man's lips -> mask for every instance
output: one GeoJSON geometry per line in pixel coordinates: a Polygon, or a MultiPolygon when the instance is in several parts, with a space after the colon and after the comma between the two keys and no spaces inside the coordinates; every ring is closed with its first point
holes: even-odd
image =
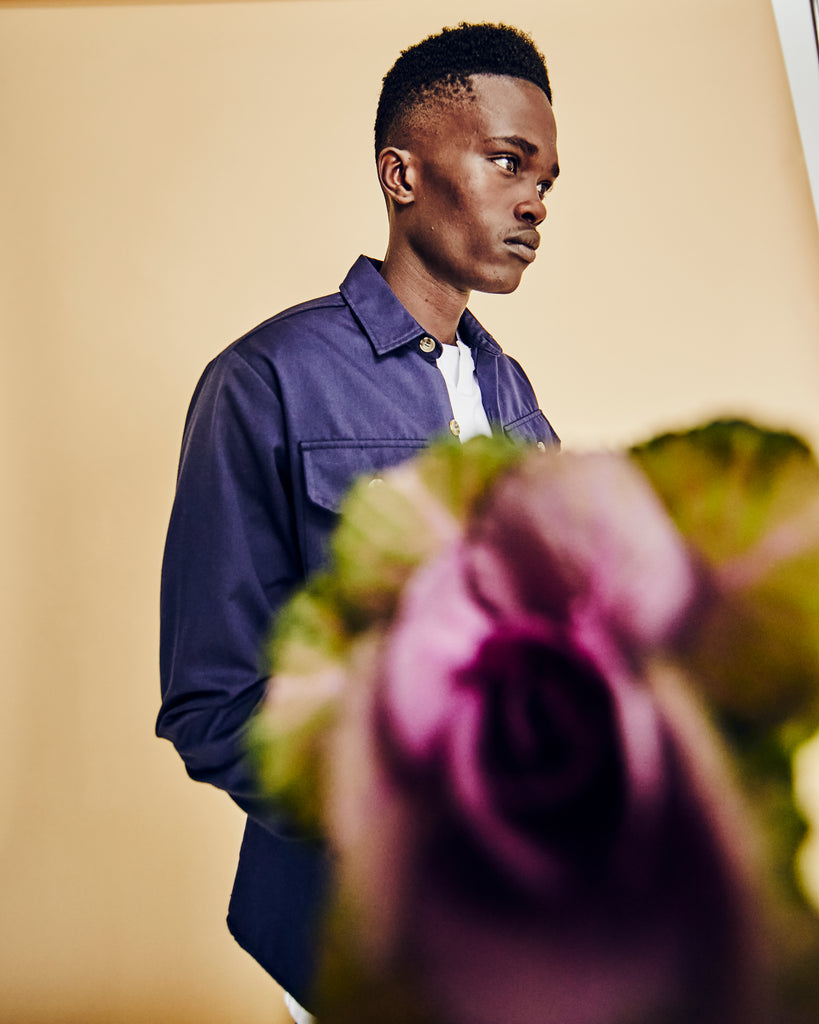
{"type": "Polygon", "coordinates": [[[508,237],[504,240],[506,245],[510,247],[515,253],[527,262],[533,262],[536,256],[536,250],[540,243],[540,235],[535,231],[527,231],[516,235],[508,237]]]}

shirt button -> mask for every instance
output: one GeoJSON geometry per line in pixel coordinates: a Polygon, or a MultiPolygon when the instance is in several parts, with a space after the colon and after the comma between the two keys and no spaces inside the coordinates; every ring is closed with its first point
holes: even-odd
{"type": "Polygon", "coordinates": [[[545,451],[546,447],[545,443],[541,441],[537,441],[536,446],[537,449],[541,451],[545,451]]]}
{"type": "Polygon", "coordinates": [[[452,434],[456,437],[460,435],[461,429],[457,421],[453,418],[449,424],[449,428],[452,434]]]}
{"type": "Polygon", "coordinates": [[[420,340],[419,346],[421,351],[428,354],[434,351],[436,346],[435,340],[427,335],[420,340]]]}

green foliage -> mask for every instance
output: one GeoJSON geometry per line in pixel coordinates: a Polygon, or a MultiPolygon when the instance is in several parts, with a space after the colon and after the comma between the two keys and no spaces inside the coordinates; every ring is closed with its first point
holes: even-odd
{"type": "Polygon", "coordinates": [[[482,501],[499,475],[515,467],[532,448],[504,437],[491,437],[477,436],[465,444],[447,440],[437,443],[426,450],[418,462],[418,471],[429,491],[444,502],[456,519],[463,522],[482,501]]]}
{"type": "Polygon", "coordinates": [[[804,506],[806,499],[817,494],[819,470],[807,444],[792,433],[762,428],[746,421],[723,419],[685,432],[664,434],[633,448],[631,454],[652,482],[682,534],[691,539],[708,561],[718,564],[749,549],[777,524],[788,521],[804,506]]]}
{"type": "Polygon", "coordinates": [[[718,720],[720,730],[737,764],[743,788],[757,816],[764,824],[773,882],[781,897],[802,902],[803,894],[796,873],[796,854],[807,833],[807,824],[794,798],[793,777],[793,755],[807,737],[801,727],[789,726],[763,730],[753,723],[724,713],[718,720]]]}
{"type": "Polygon", "coordinates": [[[321,960],[316,997],[321,1024],[359,1024],[363,1021],[396,1024],[445,1024],[445,1020],[425,1004],[423,986],[419,984],[406,960],[401,963],[392,962],[386,971],[383,964],[374,970],[355,939],[366,932],[359,920],[357,908],[340,895],[335,901],[324,923],[321,960]]]}
{"type": "Polygon", "coordinates": [[[265,714],[257,714],[251,722],[247,738],[248,755],[261,791],[270,800],[271,808],[278,813],[284,813],[290,821],[298,827],[304,837],[321,837],[324,833],[323,821],[325,792],[322,767],[325,743],[335,716],[332,707],[324,706],[297,726],[285,731],[278,730],[265,714]]]}
{"type": "Polygon", "coordinates": [[[762,428],[741,420],[720,420],[684,433],[664,435],[634,448],[631,454],[651,481],[680,530],[701,558],[715,595],[690,637],[686,657],[693,674],[705,686],[707,698],[725,713],[771,726],[801,720],[806,731],[819,725],[819,468],[808,446],[794,434],[762,428]]]}
{"type": "Polygon", "coordinates": [[[345,626],[339,615],[335,581],[327,573],[316,575],[306,588],[296,594],[282,609],[277,618],[275,632],[269,639],[265,653],[265,664],[268,672],[307,672],[312,670],[318,661],[338,659],[347,647],[345,626]]]}

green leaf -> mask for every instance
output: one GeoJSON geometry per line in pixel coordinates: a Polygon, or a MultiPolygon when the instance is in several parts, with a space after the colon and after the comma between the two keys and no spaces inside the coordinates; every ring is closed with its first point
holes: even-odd
{"type": "Polygon", "coordinates": [[[527,452],[532,453],[533,447],[505,437],[494,436],[477,436],[464,444],[446,439],[433,445],[418,459],[418,470],[430,491],[443,501],[458,520],[465,521],[482,501],[499,476],[519,463],[527,452]]]}
{"type": "Polygon", "coordinates": [[[314,994],[322,1024],[360,1024],[364,1022],[382,1022],[392,1024],[445,1024],[445,1018],[431,1006],[419,977],[406,956],[398,963],[394,957],[376,967],[360,951],[359,935],[362,928],[356,907],[342,894],[338,894],[323,924],[322,945],[317,990],[314,994]]]}
{"type": "Polygon", "coordinates": [[[711,563],[721,563],[746,551],[779,524],[790,521],[819,496],[819,468],[807,444],[793,433],[763,428],[744,420],[718,420],[686,432],[665,434],[633,448],[631,453],[660,495],[681,532],[693,542],[711,563]]]}
{"type": "Polygon", "coordinates": [[[435,555],[443,543],[458,531],[458,525],[441,505],[437,497],[427,491],[411,463],[383,475],[375,487],[367,480],[358,481],[343,503],[341,520],[331,542],[331,570],[336,610],[352,635],[379,622],[391,619],[404,585],[418,566],[435,555]]]}
{"type": "Polygon", "coordinates": [[[264,653],[264,663],[270,676],[277,672],[301,674],[312,673],[328,661],[336,661],[343,657],[348,641],[345,623],[339,614],[335,583],[328,574],[318,574],[282,608],[278,615],[264,653]]]}
{"type": "Polygon", "coordinates": [[[651,481],[680,530],[701,557],[715,595],[689,639],[688,662],[707,689],[707,695],[720,709],[745,719],[771,723],[801,720],[804,732],[819,725],[819,467],[806,443],[791,433],[766,429],[742,420],[720,420],[684,433],[666,434],[633,449],[631,454],[651,481]]]}
{"type": "Polygon", "coordinates": [[[287,729],[280,729],[263,708],[251,721],[247,735],[247,752],[261,793],[277,813],[283,812],[299,829],[305,838],[324,836],[324,809],[325,801],[324,758],[327,739],[335,720],[335,707],[329,704],[320,707],[302,722],[287,729]]]}

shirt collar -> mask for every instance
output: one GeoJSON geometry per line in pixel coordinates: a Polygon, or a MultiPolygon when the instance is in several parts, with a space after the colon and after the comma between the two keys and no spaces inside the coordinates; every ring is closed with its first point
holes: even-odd
{"type": "MultiPolygon", "coordinates": [[[[362,255],[357,260],[340,286],[340,291],[377,353],[383,355],[419,339],[427,333],[407,311],[379,272],[381,262],[362,255]]],[[[480,348],[497,355],[501,353],[500,346],[469,311],[465,310],[458,327],[459,336],[469,348],[480,348]]]]}

